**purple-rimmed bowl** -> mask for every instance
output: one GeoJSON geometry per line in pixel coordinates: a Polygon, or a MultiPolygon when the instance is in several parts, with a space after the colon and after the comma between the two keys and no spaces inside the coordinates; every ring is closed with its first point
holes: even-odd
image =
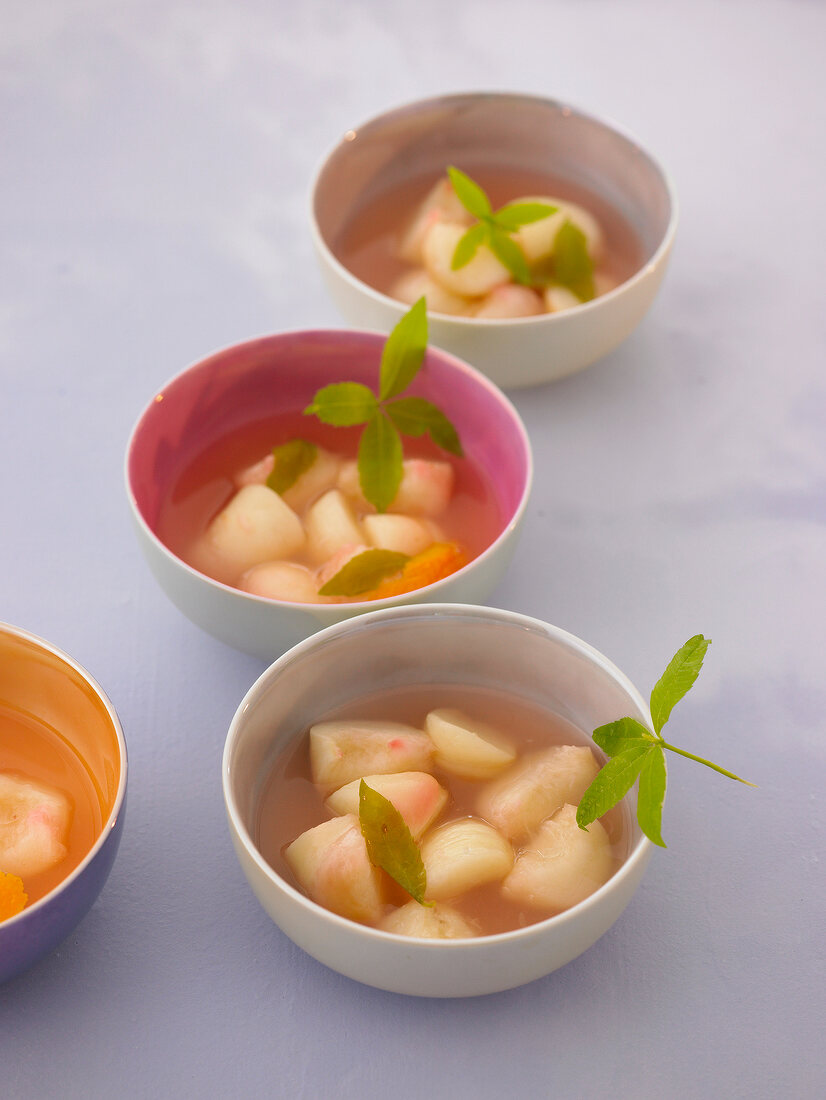
{"type": "Polygon", "coordinates": [[[207,577],[174,554],[158,534],[161,509],[182,471],[221,438],[249,424],[306,408],[317,389],[334,382],[357,381],[377,389],[381,354],[386,337],[380,333],[348,330],[309,330],[267,336],[228,347],[191,366],[169,382],[154,396],[133,429],[126,453],[126,489],[140,545],[156,579],[169,598],[196,625],[231,646],[269,661],[320,629],[357,614],[402,604],[439,601],[476,604],[485,601],[501,578],[511,558],[521,528],[532,481],[532,455],[526,431],[513,405],[493,383],[462,361],[432,346],[406,395],[425,397],[436,404],[454,421],[468,461],[476,465],[493,494],[499,516],[498,532],[491,544],[456,573],[412,592],[383,599],[339,604],[297,603],[252,595],[207,577]]]}
{"type": "Polygon", "coordinates": [[[123,732],[114,708],[95,680],[72,658],[48,642],[16,627],[0,623],[0,710],[19,715],[55,731],[74,752],[88,772],[100,804],[101,826],[90,849],[78,864],[51,891],[13,917],[0,922],[0,984],[20,974],[52,950],[68,936],[92,906],[107,879],[118,850],[125,812],[127,757],[123,732]]]}

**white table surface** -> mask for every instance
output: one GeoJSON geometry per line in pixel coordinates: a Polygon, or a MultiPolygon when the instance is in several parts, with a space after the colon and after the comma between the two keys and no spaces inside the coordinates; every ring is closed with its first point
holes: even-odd
{"type": "Polygon", "coordinates": [[[826,499],[824,340],[824,5],[813,2],[590,2],[336,0],[202,3],[179,0],[0,1],[0,249],[0,618],[50,639],[90,669],[116,704],[130,750],[129,807],[120,855],[96,907],[55,954],[0,990],[0,1097],[555,1097],[812,1097],[826,1095],[824,1044],[824,586],[826,499]],[[714,638],[699,684],[672,717],[673,740],[753,778],[753,791],[683,760],[671,760],[665,839],[629,909],[597,946],[556,974],[510,993],[453,1002],[402,998],[355,984],[306,957],[272,925],[249,891],[231,850],[220,794],[220,752],[235,705],[264,666],[199,632],[158,591],[133,539],[122,483],[123,450],[134,419],[161,383],[218,346],[279,329],[340,325],[313,261],[306,217],[308,179],[343,130],[392,105],[438,93],[489,87],[551,95],[621,122],[668,165],[682,202],[678,242],[662,293],[640,330],[607,360],[562,383],[513,394],[534,442],[538,479],[515,563],[490,602],[551,621],[592,642],[647,692],[678,644],[699,630],[714,638]]]}

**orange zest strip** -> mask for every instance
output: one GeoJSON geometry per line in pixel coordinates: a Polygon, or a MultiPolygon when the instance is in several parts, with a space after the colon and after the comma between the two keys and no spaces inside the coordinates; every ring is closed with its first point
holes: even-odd
{"type": "Polygon", "coordinates": [[[28,902],[28,896],[24,891],[23,882],[19,877],[0,871],[0,921],[8,919],[20,913],[28,902]]]}
{"type": "Polygon", "coordinates": [[[360,597],[366,600],[377,600],[413,591],[435,582],[453,573],[467,563],[466,553],[458,545],[451,543],[434,543],[425,550],[411,558],[397,575],[384,580],[376,588],[360,597]]]}

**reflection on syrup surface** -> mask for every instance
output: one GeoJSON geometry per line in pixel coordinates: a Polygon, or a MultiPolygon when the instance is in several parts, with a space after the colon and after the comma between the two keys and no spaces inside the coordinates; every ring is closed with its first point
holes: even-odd
{"type": "MultiPolygon", "coordinates": [[[[381,719],[404,722],[422,729],[427,712],[438,707],[457,708],[497,728],[517,749],[519,755],[557,744],[593,745],[589,737],[565,719],[520,698],[482,688],[441,684],[410,687],[371,696],[319,716],[317,721],[346,718],[381,719]]],[[[262,855],[278,874],[298,888],[297,883],[283,855],[283,850],[301,833],[331,817],[311,779],[308,738],[306,734],[276,758],[262,785],[254,840],[262,855]]],[[[501,897],[498,882],[469,891],[449,903],[485,935],[504,932],[541,921],[557,912],[523,907],[501,897]]],[[[432,772],[449,793],[449,801],[435,825],[470,815],[479,816],[476,804],[483,781],[461,780],[436,768],[432,772]]],[[[615,873],[628,854],[630,832],[626,809],[620,804],[600,820],[609,834],[615,873]]],[[[388,891],[394,905],[399,905],[410,899],[391,882],[388,891]]]]}

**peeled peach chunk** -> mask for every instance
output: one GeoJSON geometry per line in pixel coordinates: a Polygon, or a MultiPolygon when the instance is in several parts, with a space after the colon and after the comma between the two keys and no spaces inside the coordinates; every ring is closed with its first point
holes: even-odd
{"type": "Polygon", "coordinates": [[[513,319],[544,314],[546,310],[543,300],[537,292],[528,287],[515,284],[508,284],[494,288],[474,309],[473,314],[479,319],[513,319]]]}
{"type": "MultiPolygon", "coordinates": [[[[389,508],[388,512],[428,518],[438,518],[446,509],[453,491],[454,471],[450,463],[440,460],[418,459],[405,459],[403,463],[403,474],[399,489],[389,508]]],[[[360,508],[370,508],[361,491],[356,461],[343,462],[337,486],[360,508]]]]}
{"type": "Polygon", "coordinates": [[[284,501],[295,511],[300,514],[324,493],[335,486],[341,462],[340,458],[319,447],[313,464],[299,476],[293,484],[281,494],[284,501]]]}
{"type": "Polygon", "coordinates": [[[405,273],[399,278],[391,290],[391,296],[409,305],[413,304],[424,296],[428,312],[438,312],[453,315],[469,314],[472,300],[450,292],[433,279],[422,269],[416,269],[405,273]]]}
{"type": "Polygon", "coordinates": [[[521,839],[534,831],[540,823],[567,803],[577,805],[599,770],[599,764],[588,746],[561,745],[527,755],[512,769],[481,791],[477,804],[478,813],[512,840],[521,839]]]}
{"type": "Polygon", "coordinates": [[[434,526],[427,521],[404,515],[385,513],[365,516],[363,522],[364,530],[372,547],[394,551],[413,556],[422,551],[438,539],[434,535],[434,526]]]}
{"type": "Polygon", "coordinates": [[[349,545],[363,544],[365,540],[354,511],[339,489],[331,489],[320,497],[309,509],[305,518],[308,551],[312,560],[319,564],[325,562],[341,549],[349,545]]]}
{"type": "Polygon", "coordinates": [[[0,872],[0,922],[16,915],[24,909],[28,901],[28,897],[25,892],[22,880],[17,876],[0,872]]]}
{"type": "Polygon", "coordinates": [[[544,292],[544,300],[548,312],[555,313],[564,311],[573,308],[582,304],[578,296],[572,291],[566,287],[559,285],[553,285],[546,288],[544,292]]]}
{"type": "Polygon", "coordinates": [[[432,225],[442,221],[454,222],[463,226],[469,225],[473,218],[459,200],[449,179],[441,178],[433,186],[417,209],[413,217],[401,237],[397,252],[400,258],[415,264],[422,263],[422,245],[425,235],[432,225]]]}
{"type": "Polygon", "coordinates": [[[385,916],[379,924],[379,928],[385,931],[416,938],[439,939],[449,939],[474,937],[480,934],[461,914],[451,907],[442,903],[437,903],[432,906],[424,906],[412,900],[385,916]]]}
{"type": "Polygon", "coordinates": [[[357,818],[351,815],[332,818],[304,832],[285,849],[285,857],[301,886],[312,900],[338,914],[358,922],[375,924],[383,912],[382,880],[380,872],[370,861],[357,818]]]}
{"type": "Polygon", "coordinates": [[[458,709],[443,708],[431,711],[426,717],[425,728],[436,748],[436,765],[453,774],[472,779],[485,779],[496,775],[513,763],[516,757],[515,749],[509,744],[499,731],[489,724],[471,718],[458,709]]]}
{"type": "Polygon", "coordinates": [[[563,910],[579,903],[599,888],[611,875],[613,862],[608,835],[599,821],[593,822],[586,831],[579,828],[576,822],[576,806],[566,804],[551,818],[545,821],[517,857],[514,867],[502,884],[503,895],[516,902],[536,908],[563,910]]]}
{"type": "Polygon", "coordinates": [[[242,487],[208,526],[201,552],[214,559],[220,572],[229,577],[235,578],[249,568],[264,561],[277,560],[291,557],[302,549],[305,540],[304,531],[300,520],[278,494],[263,485],[247,485],[242,487]]]}
{"type": "Polygon", "coordinates": [[[448,223],[438,222],[427,230],[422,243],[422,256],[425,269],[434,280],[452,294],[474,298],[488,294],[495,286],[512,281],[510,272],[485,243],[479,246],[471,260],[458,270],[451,267],[456,248],[465,232],[465,227],[448,223]]]}
{"type": "Polygon", "coordinates": [[[587,250],[592,259],[597,258],[602,251],[603,243],[603,235],[597,219],[588,211],[574,203],[545,196],[529,196],[513,200],[517,202],[540,202],[557,207],[556,213],[537,221],[522,226],[512,235],[512,239],[518,244],[530,264],[536,263],[553,253],[557,235],[564,222],[570,221],[585,234],[587,250]]]}
{"type": "Polygon", "coordinates": [[[378,720],[338,720],[318,723],[311,727],[309,734],[311,771],[315,783],[327,793],[366,775],[430,770],[434,748],[429,737],[422,731],[404,723],[378,720]]]}
{"type": "Polygon", "coordinates": [[[420,847],[426,873],[426,895],[428,899],[442,900],[457,896],[475,887],[504,878],[511,869],[514,859],[513,850],[507,840],[486,822],[471,817],[440,826],[426,835],[420,847]]]}
{"type": "Polygon", "coordinates": [[[437,518],[446,510],[453,490],[454,478],[454,471],[450,463],[438,460],[418,459],[413,458],[403,461],[403,475],[399,489],[388,510],[394,513],[401,513],[411,516],[437,518]]]}
{"type": "Polygon", "coordinates": [[[6,873],[24,878],[48,870],[64,858],[67,850],[65,845],[71,814],[71,804],[64,794],[44,784],[0,772],[0,868],[6,873]]]}
{"type": "Polygon", "coordinates": [[[270,599],[299,602],[321,602],[315,577],[308,569],[300,565],[283,561],[270,561],[255,566],[243,573],[238,586],[244,591],[270,599]]]}
{"type": "MultiPolygon", "coordinates": [[[[418,839],[441,812],[447,800],[447,792],[431,774],[419,771],[407,771],[398,773],[369,775],[363,777],[366,784],[392,803],[402,816],[414,839],[418,839]]],[[[325,805],[333,814],[359,814],[359,790],[361,779],[355,779],[337,790],[326,800],[325,805]]]]}

